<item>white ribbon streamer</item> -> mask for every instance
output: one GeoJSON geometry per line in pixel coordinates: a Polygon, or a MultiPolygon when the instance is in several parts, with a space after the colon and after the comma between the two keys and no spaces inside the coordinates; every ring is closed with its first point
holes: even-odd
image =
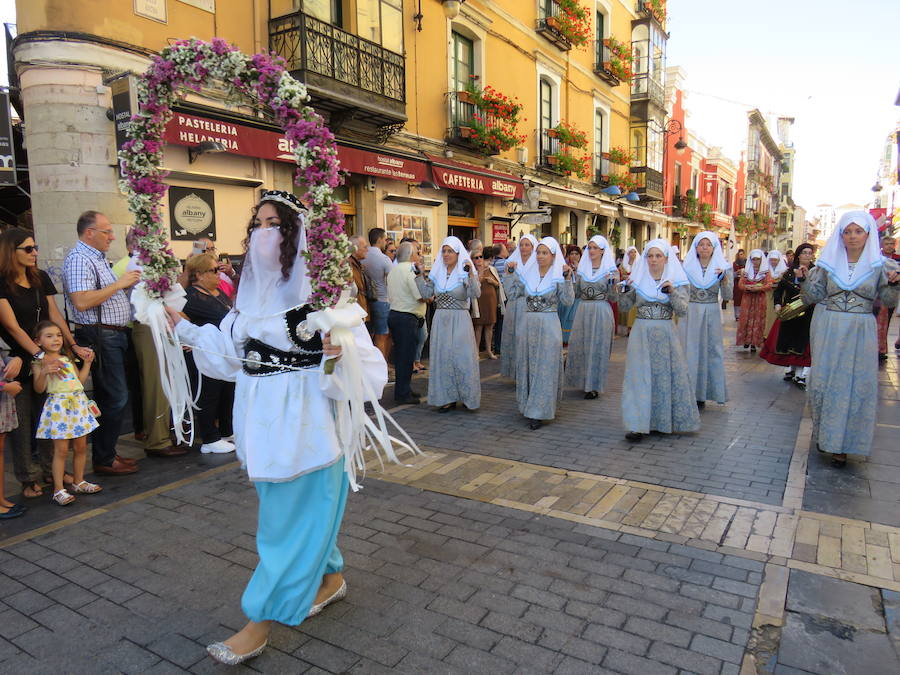
{"type": "MultiPolygon", "coordinates": [[[[345,468],[351,488],[357,492],[360,487],[357,478],[358,472],[365,472],[364,450],[369,449],[373,450],[383,469],[384,457],[395,463],[400,463],[394,450],[394,446],[407,450],[413,454],[421,454],[421,450],[380,404],[376,393],[363,375],[363,369],[352,328],[362,324],[367,313],[357,304],[349,301],[349,296],[345,292],[335,307],[311,313],[305,319],[310,328],[330,335],[331,343],[341,348],[341,368],[325,376],[336,378],[336,384],[344,396],[343,400],[334,400],[336,433],[344,456],[345,468]],[[394,426],[402,436],[404,441],[393,437],[388,433],[388,423],[394,426]],[[370,402],[374,410],[375,419],[370,418],[365,411],[365,402],[370,402]]],[[[325,372],[329,372],[327,362],[325,372]]]]}
{"type": "Polygon", "coordinates": [[[194,432],[193,415],[194,405],[189,376],[181,343],[175,333],[169,326],[165,306],[181,311],[186,303],[186,293],[179,283],[161,299],[148,295],[145,282],[140,282],[131,291],[131,302],[135,311],[135,317],[140,323],[149,327],[157,353],[162,389],[172,409],[175,436],[178,443],[192,445],[194,432]],[[185,425],[189,430],[186,434],[185,425]]]}

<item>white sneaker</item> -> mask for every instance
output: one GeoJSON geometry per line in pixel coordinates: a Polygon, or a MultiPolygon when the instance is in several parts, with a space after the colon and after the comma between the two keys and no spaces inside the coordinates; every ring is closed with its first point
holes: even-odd
{"type": "Polygon", "coordinates": [[[221,440],[223,440],[229,443],[234,444],[235,444],[235,436],[233,435],[229,435],[231,436],[226,436],[221,438],[221,440]]]}
{"type": "Polygon", "coordinates": [[[201,453],[208,453],[223,454],[235,451],[235,446],[224,439],[221,439],[213,443],[207,443],[200,446],[201,453]]]}

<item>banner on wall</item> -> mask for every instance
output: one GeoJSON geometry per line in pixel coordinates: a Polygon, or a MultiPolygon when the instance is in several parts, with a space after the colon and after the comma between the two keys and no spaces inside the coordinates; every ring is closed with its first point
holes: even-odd
{"type": "Polygon", "coordinates": [[[216,240],[216,232],[214,190],[171,186],[168,191],[171,240],[186,241],[204,238],[216,240]]]}
{"type": "Polygon", "coordinates": [[[385,204],[384,225],[388,237],[394,240],[398,246],[403,238],[411,238],[419,243],[419,252],[422,256],[424,266],[429,268],[433,258],[432,251],[431,210],[403,205],[385,204]]]}
{"type": "Polygon", "coordinates": [[[509,241],[510,231],[510,223],[503,221],[492,221],[492,244],[505,244],[509,241]]]}

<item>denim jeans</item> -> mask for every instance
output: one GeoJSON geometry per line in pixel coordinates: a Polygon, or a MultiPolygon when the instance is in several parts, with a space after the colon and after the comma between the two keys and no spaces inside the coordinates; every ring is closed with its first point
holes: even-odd
{"type": "Polygon", "coordinates": [[[79,344],[92,347],[97,355],[92,368],[92,379],[94,391],[94,398],[102,414],[98,419],[99,427],[91,433],[93,465],[111,466],[116,456],[116,444],[121,431],[123,413],[129,401],[129,397],[125,370],[126,356],[128,348],[128,335],[124,332],[88,327],[82,327],[75,330],[75,337],[79,344]]]}
{"type": "Polygon", "coordinates": [[[397,402],[411,395],[411,389],[410,384],[419,331],[418,318],[413,314],[391,310],[388,316],[388,324],[393,340],[393,360],[395,368],[395,379],[394,398],[397,402]]]}

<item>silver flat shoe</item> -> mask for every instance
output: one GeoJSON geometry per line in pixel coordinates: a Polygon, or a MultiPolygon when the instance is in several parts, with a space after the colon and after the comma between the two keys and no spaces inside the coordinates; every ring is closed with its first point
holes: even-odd
{"type": "Polygon", "coordinates": [[[235,654],[231,648],[222,642],[217,642],[207,646],[207,651],[211,658],[222,664],[230,666],[235,666],[258,656],[263,652],[267,645],[267,641],[251,652],[241,655],[235,654]]]}
{"type": "Polygon", "coordinates": [[[341,600],[345,598],[347,593],[347,587],[346,580],[343,580],[341,585],[337,591],[330,597],[318,604],[314,604],[311,608],[307,616],[308,619],[321,613],[325,607],[333,603],[341,600]]]}

